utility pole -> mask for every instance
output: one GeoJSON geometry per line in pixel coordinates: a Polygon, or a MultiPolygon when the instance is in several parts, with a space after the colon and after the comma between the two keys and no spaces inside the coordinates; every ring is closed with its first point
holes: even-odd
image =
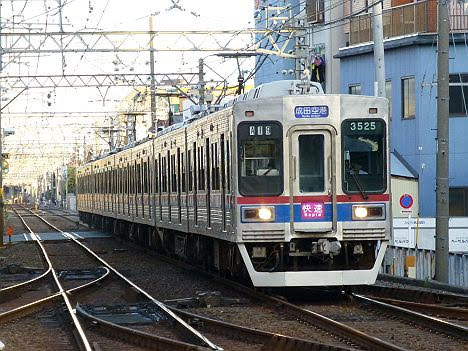
{"type": "Polygon", "coordinates": [[[206,84],[204,80],[204,62],[203,58],[200,58],[199,61],[199,80],[198,84],[199,96],[199,103],[200,109],[205,102],[205,86],[206,84]]]}
{"type": "Polygon", "coordinates": [[[153,22],[153,18],[152,14],[149,18],[150,34],[150,59],[151,81],[150,89],[151,107],[151,129],[152,133],[157,133],[156,118],[156,90],[155,78],[154,55],[154,43],[153,22]]]}
{"type": "MultiPolygon", "coordinates": [[[[62,10],[63,6],[62,5],[62,0],[57,0],[58,4],[59,12],[59,23],[60,33],[64,33],[63,27],[62,10]]],[[[62,61],[62,74],[65,75],[65,66],[66,66],[64,53],[63,52],[63,37],[61,34],[60,38],[60,42],[62,61]]]]}
{"type": "MultiPolygon", "coordinates": [[[[1,124],[1,100],[2,88],[0,84],[0,248],[4,246],[3,235],[4,237],[4,210],[3,187],[3,153],[2,155],[3,134],[1,124]]],[[[0,76],[3,70],[3,64],[2,60],[3,48],[1,39],[1,35],[0,36],[0,76]]],[[[0,0],[0,34],[1,34],[1,30],[2,26],[1,17],[2,1],[0,0]]]]}
{"type": "Polygon", "coordinates": [[[372,18],[373,22],[373,31],[374,53],[375,77],[377,85],[375,95],[379,97],[386,97],[385,86],[385,74],[384,53],[383,30],[382,8],[383,0],[376,0],[373,7],[373,14],[372,18]]]}
{"type": "Polygon", "coordinates": [[[449,7],[448,0],[438,0],[438,34],[437,59],[438,75],[437,80],[438,84],[437,89],[437,154],[436,177],[436,248],[435,279],[444,283],[448,283],[449,271],[449,7]]]}

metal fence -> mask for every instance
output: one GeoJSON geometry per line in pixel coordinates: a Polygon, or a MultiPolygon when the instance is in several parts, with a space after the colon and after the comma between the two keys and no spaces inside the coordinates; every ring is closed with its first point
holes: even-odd
{"type": "MultiPolygon", "coordinates": [[[[387,9],[383,11],[383,24],[384,38],[388,38],[417,33],[433,33],[437,32],[437,0],[426,0],[387,9]]],[[[372,41],[372,27],[371,22],[373,14],[369,13],[362,15],[350,18],[350,26],[349,41],[350,45],[372,41]]],[[[468,30],[468,14],[466,14],[464,8],[455,0],[451,0],[450,26],[452,32],[468,30]]]]}
{"type": "MultiPolygon", "coordinates": [[[[382,269],[382,273],[398,276],[407,276],[406,257],[415,256],[415,278],[423,280],[431,280],[434,278],[435,270],[435,251],[431,250],[421,249],[405,248],[393,246],[388,246],[382,269]]],[[[452,285],[468,288],[468,254],[464,253],[450,253],[449,258],[449,284],[452,285]]]]}

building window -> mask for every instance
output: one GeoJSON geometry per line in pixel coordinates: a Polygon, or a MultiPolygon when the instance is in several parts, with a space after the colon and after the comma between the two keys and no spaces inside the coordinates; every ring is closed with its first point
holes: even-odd
{"type": "Polygon", "coordinates": [[[306,9],[307,19],[309,23],[319,23],[324,22],[324,0],[306,0],[306,9]]]}
{"type": "Polygon", "coordinates": [[[385,90],[386,98],[388,99],[389,103],[389,120],[393,119],[392,118],[392,84],[391,80],[389,80],[385,82],[385,90]]]}
{"type": "Polygon", "coordinates": [[[461,188],[449,188],[449,216],[461,216],[465,217],[468,216],[468,188],[464,188],[460,187],[461,188]]]}
{"type": "Polygon", "coordinates": [[[449,77],[449,113],[450,117],[468,117],[468,73],[459,73],[457,74],[451,74],[449,77]]]}
{"type": "Polygon", "coordinates": [[[406,78],[402,78],[402,118],[405,119],[415,118],[415,81],[414,77],[408,77],[406,78]]]}
{"type": "Polygon", "coordinates": [[[354,85],[349,85],[348,89],[348,93],[352,95],[361,95],[361,85],[359,84],[352,84],[354,85]]]}

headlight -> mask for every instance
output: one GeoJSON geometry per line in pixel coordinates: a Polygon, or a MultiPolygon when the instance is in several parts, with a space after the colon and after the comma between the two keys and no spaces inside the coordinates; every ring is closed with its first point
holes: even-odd
{"type": "Polygon", "coordinates": [[[385,220],[385,204],[376,204],[374,205],[352,205],[352,220],[385,220]]]}
{"type": "Polygon", "coordinates": [[[241,212],[242,222],[271,222],[275,220],[275,208],[271,206],[254,206],[250,207],[241,207],[241,212]]]}
{"type": "Polygon", "coordinates": [[[258,210],[258,215],[259,219],[266,221],[271,220],[271,219],[273,215],[272,210],[269,208],[268,208],[263,207],[258,210]]]}
{"type": "Polygon", "coordinates": [[[363,218],[367,217],[368,213],[367,208],[363,207],[355,207],[354,209],[354,213],[355,217],[359,218],[363,218]]]}

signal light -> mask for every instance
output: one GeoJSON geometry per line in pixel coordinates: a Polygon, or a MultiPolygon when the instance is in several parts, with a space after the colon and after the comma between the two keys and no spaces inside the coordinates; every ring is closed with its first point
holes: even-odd
{"type": "Polygon", "coordinates": [[[245,111],[245,117],[253,117],[254,115],[254,111],[245,111]]]}

